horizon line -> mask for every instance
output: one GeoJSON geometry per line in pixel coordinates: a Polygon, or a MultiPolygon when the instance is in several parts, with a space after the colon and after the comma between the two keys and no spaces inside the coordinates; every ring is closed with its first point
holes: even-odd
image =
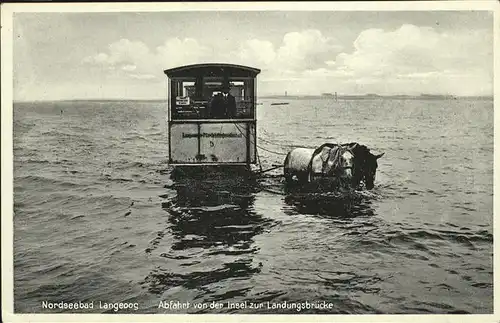
{"type": "MultiPolygon", "coordinates": [[[[415,98],[489,98],[494,99],[494,94],[484,95],[464,95],[442,94],[426,94],[422,93],[417,95],[413,94],[393,94],[387,95],[372,93],[366,94],[337,94],[337,98],[365,98],[369,97],[392,98],[398,97],[415,98]]],[[[41,99],[24,99],[18,100],[14,99],[12,103],[42,102],[53,102],[76,101],[122,101],[126,100],[131,101],[167,101],[167,98],[126,98],[79,98],[41,99]]],[[[291,95],[277,94],[260,95],[261,98],[274,98],[272,97],[287,98],[314,97],[317,98],[333,98],[336,96],[331,93],[325,93],[321,94],[295,94],[291,95]]]]}

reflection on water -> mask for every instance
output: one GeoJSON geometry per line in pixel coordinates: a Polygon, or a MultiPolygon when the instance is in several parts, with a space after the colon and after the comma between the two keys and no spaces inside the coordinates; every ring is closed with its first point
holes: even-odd
{"type": "Polygon", "coordinates": [[[186,295],[206,301],[219,301],[243,295],[251,287],[245,286],[247,279],[261,270],[259,264],[254,262],[253,255],[259,250],[254,244],[254,237],[264,231],[272,221],[255,212],[253,206],[255,198],[255,183],[250,181],[237,178],[218,179],[214,180],[186,179],[176,181],[170,188],[175,192],[170,200],[163,203],[162,207],[168,214],[168,222],[162,237],[166,234],[171,240],[163,246],[160,242],[156,243],[157,247],[149,252],[164,260],[149,273],[144,282],[151,293],[162,294],[174,287],[186,289],[186,295]],[[231,283],[245,282],[241,288],[234,288],[231,283]]]}
{"type": "Polygon", "coordinates": [[[371,206],[371,199],[361,193],[356,192],[352,192],[348,194],[328,193],[321,193],[317,194],[311,193],[300,193],[288,194],[284,200],[286,204],[283,208],[283,212],[290,215],[301,214],[308,214],[317,215],[322,217],[343,218],[351,218],[363,216],[373,216],[374,212],[371,206]]]}
{"type": "Polygon", "coordinates": [[[165,207],[170,214],[169,221],[172,225],[171,227],[172,233],[176,240],[173,245],[173,249],[180,250],[199,247],[206,249],[219,246],[228,247],[232,250],[211,251],[216,253],[247,252],[251,252],[252,237],[262,232],[263,220],[261,216],[256,214],[252,209],[255,197],[252,193],[251,183],[217,182],[187,181],[183,183],[176,183],[175,187],[177,194],[170,204],[165,207]]]}

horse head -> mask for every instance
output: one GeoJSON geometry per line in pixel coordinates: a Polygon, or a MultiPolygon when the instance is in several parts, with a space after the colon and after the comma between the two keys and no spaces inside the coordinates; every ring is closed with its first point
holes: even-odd
{"type": "Polygon", "coordinates": [[[345,147],[341,147],[339,154],[340,155],[338,169],[340,178],[351,180],[352,180],[353,175],[354,163],[354,155],[349,149],[345,149],[345,147]]]}
{"type": "Polygon", "coordinates": [[[385,154],[383,153],[376,155],[372,154],[366,146],[357,144],[358,143],[351,143],[353,144],[348,144],[349,150],[353,153],[354,157],[354,164],[352,180],[352,186],[357,187],[362,180],[364,182],[367,189],[370,190],[374,188],[374,184],[376,173],[378,166],[377,160],[385,154]]]}

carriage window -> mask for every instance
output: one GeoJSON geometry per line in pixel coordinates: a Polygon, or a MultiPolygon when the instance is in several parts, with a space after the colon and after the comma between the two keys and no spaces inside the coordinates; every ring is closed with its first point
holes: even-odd
{"type": "Polygon", "coordinates": [[[171,86],[171,119],[239,119],[254,118],[254,88],[253,79],[224,79],[221,77],[207,77],[195,79],[172,79],[171,86]],[[222,94],[222,88],[229,83],[230,99],[222,94]]]}
{"type": "Polygon", "coordinates": [[[185,79],[183,80],[173,79],[171,83],[171,103],[170,101],[171,113],[172,119],[187,119],[200,118],[200,116],[203,112],[203,108],[200,110],[196,103],[195,103],[197,98],[196,95],[196,85],[197,83],[195,79],[185,79]]]}

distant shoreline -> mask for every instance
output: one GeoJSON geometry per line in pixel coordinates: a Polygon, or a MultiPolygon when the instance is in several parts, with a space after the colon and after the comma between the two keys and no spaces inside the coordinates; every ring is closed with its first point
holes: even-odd
{"type": "MultiPolygon", "coordinates": [[[[369,95],[338,95],[336,100],[371,100],[375,99],[410,100],[493,100],[494,96],[464,96],[442,95],[375,95],[371,94],[369,95]]],[[[44,100],[14,100],[13,103],[25,103],[48,102],[118,102],[122,101],[137,102],[148,102],[167,103],[167,99],[137,99],[118,98],[114,99],[66,99],[44,100]]],[[[258,96],[258,99],[293,100],[308,100],[312,99],[331,100],[335,100],[335,97],[323,95],[285,96],[281,95],[266,95],[262,96],[258,96]]]]}
{"type": "MultiPolygon", "coordinates": [[[[493,100],[493,96],[465,96],[443,95],[375,95],[372,94],[368,95],[338,95],[336,100],[360,100],[381,99],[414,100],[446,100],[465,99],[488,100],[493,100]]],[[[315,95],[293,96],[285,96],[282,95],[278,96],[259,96],[260,99],[300,100],[309,99],[314,99],[335,100],[335,96],[323,95],[315,95]]]]}
{"type": "Polygon", "coordinates": [[[166,103],[168,99],[133,99],[121,98],[119,99],[65,99],[43,100],[15,100],[12,102],[17,103],[27,103],[48,102],[121,102],[125,101],[134,102],[151,102],[166,103]]]}

